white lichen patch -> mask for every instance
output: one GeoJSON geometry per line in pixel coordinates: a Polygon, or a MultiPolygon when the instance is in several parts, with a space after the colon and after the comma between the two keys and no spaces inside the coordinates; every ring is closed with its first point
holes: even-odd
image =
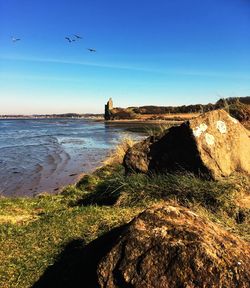
{"type": "Polygon", "coordinates": [[[208,133],[206,133],[205,136],[205,140],[208,145],[214,145],[215,141],[215,140],[214,136],[208,133]]]}
{"type": "Polygon", "coordinates": [[[225,122],[219,120],[219,121],[216,122],[216,127],[219,131],[219,132],[223,134],[226,133],[227,133],[227,128],[225,122]]]}
{"type": "Polygon", "coordinates": [[[193,129],[193,134],[195,137],[199,137],[202,133],[202,132],[199,127],[197,127],[193,129]]]}
{"type": "Polygon", "coordinates": [[[228,114],[229,119],[234,123],[237,124],[238,122],[238,120],[234,118],[229,115],[228,114]]]}
{"type": "Polygon", "coordinates": [[[202,133],[206,131],[208,127],[205,123],[201,123],[201,124],[193,129],[193,133],[195,137],[199,137],[202,133]]]}
{"type": "Polygon", "coordinates": [[[203,133],[204,132],[206,131],[208,127],[205,123],[201,123],[200,126],[199,126],[203,133]]]}

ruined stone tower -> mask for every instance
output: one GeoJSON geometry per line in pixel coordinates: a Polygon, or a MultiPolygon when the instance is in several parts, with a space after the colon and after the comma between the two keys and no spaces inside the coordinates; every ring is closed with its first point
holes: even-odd
{"type": "Polygon", "coordinates": [[[105,120],[111,120],[111,115],[112,115],[111,111],[113,108],[113,102],[112,98],[109,98],[109,100],[105,106],[105,116],[104,114],[105,120]]]}

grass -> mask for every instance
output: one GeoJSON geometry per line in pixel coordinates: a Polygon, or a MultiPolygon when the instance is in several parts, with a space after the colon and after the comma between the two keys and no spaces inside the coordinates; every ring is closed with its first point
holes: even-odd
{"type": "Polygon", "coordinates": [[[128,149],[134,145],[135,144],[135,140],[130,137],[128,135],[121,139],[120,144],[117,145],[114,151],[111,151],[109,157],[105,160],[103,164],[106,166],[109,165],[109,166],[114,165],[121,163],[122,163],[124,157],[128,149]]]}
{"type": "Polygon", "coordinates": [[[122,143],[103,167],[89,175],[85,175],[76,186],[69,186],[60,194],[52,196],[45,194],[35,198],[0,198],[0,288],[19,287],[31,287],[41,276],[47,268],[54,263],[67,244],[77,239],[81,239],[83,245],[89,242],[113,228],[129,221],[141,211],[154,203],[168,201],[183,205],[190,208],[197,213],[215,222],[246,240],[250,241],[250,207],[241,199],[249,199],[250,195],[249,188],[249,178],[242,175],[237,174],[226,180],[215,182],[202,180],[189,173],[176,174],[154,175],[134,174],[126,176],[120,163],[126,150],[133,143],[129,140],[122,143]]]}
{"type": "Polygon", "coordinates": [[[208,181],[199,178],[190,173],[170,174],[157,175],[133,174],[126,177],[122,165],[111,166],[100,169],[91,175],[86,175],[78,185],[80,189],[88,191],[79,202],[80,205],[100,205],[109,205],[112,207],[118,207],[131,208],[136,207],[140,208],[147,207],[155,203],[163,201],[174,202],[187,207],[219,224],[228,230],[237,234],[250,242],[250,208],[249,201],[250,193],[249,189],[250,185],[250,177],[239,174],[235,174],[229,178],[221,181],[208,181]],[[111,171],[108,174],[106,170],[111,171]]]}
{"type": "Polygon", "coordinates": [[[147,127],[146,126],[145,131],[148,136],[156,137],[161,135],[168,129],[173,126],[175,125],[170,123],[164,123],[166,124],[162,124],[155,126],[147,127]]]}
{"type": "Polygon", "coordinates": [[[106,207],[90,206],[86,207],[82,206],[72,206],[72,196],[68,189],[68,196],[47,196],[42,198],[28,199],[1,199],[1,214],[13,217],[18,217],[17,207],[22,214],[32,215],[29,219],[21,219],[21,221],[5,221],[0,224],[0,287],[30,287],[43,273],[47,267],[54,263],[55,259],[69,242],[81,238],[85,244],[114,227],[127,222],[142,209],[136,208],[106,207]]]}
{"type": "Polygon", "coordinates": [[[136,206],[149,201],[168,200],[172,200],[177,199],[183,206],[187,203],[202,203],[204,207],[214,210],[222,206],[226,206],[226,203],[231,203],[236,193],[248,185],[248,181],[244,181],[245,177],[238,178],[238,182],[232,178],[228,180],[215,182],[211,181],[207,181],[197,177],[190,173],[166,174],[153,174],[149,175],[143,174],[133,174],[126,176],[124,172],[124,168],[120,165],[107,167],[97,170],[94,174],[85,176],[78,184],[78,188],[82,190],[86,190],[90,192],[85,194],[82,200],[86,204],[96,204],[100,205],[105,204],[111,200],[111,204],[115,204],[121,206],[136,206]]]}

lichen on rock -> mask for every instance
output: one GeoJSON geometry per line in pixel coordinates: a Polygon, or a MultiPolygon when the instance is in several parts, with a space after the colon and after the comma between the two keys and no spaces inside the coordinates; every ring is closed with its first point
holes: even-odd
{"type": "Polygon", "coordinates": [[[158,137],[150,137],[129,149],[124,158],[124,164],[127,172],[159,172],[161,173],[187,170],[199,175],[214,179],[218,179],[229,175],[236,171],[250,174],[250,144],[249,131],[242,126],[236,119],[236,123],[224,110],[215,110],[183,123],[179,126],[171,128],[158,137]]]}
{"type": "Polygon", "coordinates": [[[220,120],[216,122],[216,128],[217,128],[219,132],[223,134],[227,132],[227,128],[225,122],[220,120]]]}
{"type": "Polygon", "coordinates": [[[215,139],[213,135],[208,133],[206,133],[205,136],[206,143],[209,145],[214,145],[215,141],[215,139]]]}

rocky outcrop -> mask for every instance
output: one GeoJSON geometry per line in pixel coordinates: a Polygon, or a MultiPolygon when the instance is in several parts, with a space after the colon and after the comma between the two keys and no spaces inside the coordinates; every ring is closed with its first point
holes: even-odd
{"type": "Polygon", "coordinates": [[[209,178],[216,179],[227,176],[236,171],[244,172],[250,174],[250,144],[249,131],[244,128],[237,120],[233,118],[223,110],[216,110],[204,114],[194,119],[188,121],[179,126],[171,128],[158,137],[150,137],[129,149],[124,158],[124,164],[127,172],[141,172],[146,173],[150,171],[157,172],[170,172],[180,170],[186,170],[209,178]]]}
{"type": "Polygon", "coordinates": [[[245,288],[250,287],[250,244],[239,239],[212,223],[200,217],[188,209],[178,206],[167,205],[163,206],[157,206],[147,210],[133,220],[126,229],[120,235],[120,237],[109,252],[104,256],[98,266],[97,273],[100,287],[104,288],[120,288],[124,287],[137,288],[145,287],[150,288],[189,287],[189,288],[202,287],[228,287],[232,288],[237,287],[245,288]]]}

